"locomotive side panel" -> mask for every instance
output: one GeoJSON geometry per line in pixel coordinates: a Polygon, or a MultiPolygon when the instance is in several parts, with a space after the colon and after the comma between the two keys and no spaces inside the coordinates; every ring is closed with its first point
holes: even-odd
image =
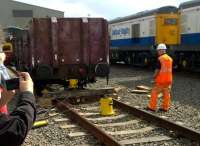
{"type": "Polygon", "coordinates": [[[122,61],[128,64],[137,64],[142,61],[143,65],[145,65],[149,63],[150,63],[151,50],[155,44],[155,30],[156,32],[155,25],[155,16],[153,15],[148,15],[150,16],[138,17],[125,22],[122,22],[110,25],[111,45],[111,61],[113,62],[122,61]],[[123,34],[123,30],[124,30],[127,29],[128,34],[123,34]]]}
{"type": "Polygon", "coordinates": [[[177,48],[175,52],[176,60],[178,67],[185,70],[199,70],[200,66],[200,20],[200,1],[193,0],[195,1],[191,1],[183,3],[179,6],[180,17],[181,21],[180,27],[181,31],[181,43],[177,48]]]}
{"type": "Polygon", "coordinates": [[[181,14],[181,43],[184,45],[195,45],[200,44],[199,41],[200,43],[200,18],[200,6],[197,6],[189,8],[185,9],[182,9],[180,10],[181,14]]]}
{"type": "Polygon", "coordinates": [[[139,45],[144,46],[151,46],[155,44],[155,27],[153,26],[155,23],[155,16],[150,16],[146,17],[140,18],[140,39],[139,43],[140,41],[139,45]]]}
{"type": "Polygon", "coordinates": [[[121,23],[111,24],[110,31],[111,47],[129,46],[132,45],[133,41],[131,39],[131,31],[132,33],[130,22],[123,22],[125,23],[121,23]]]}
{"type": "Polygon", "coordinates": [[[149,16],[147,17],[143,17],[135,19],[129,20],[131,21],[122,22],[110,25],[111,47],[120,47],[129,46],[129,49],[136,49],[138,48],[133,48],[133,46],[142,45],[154,45],[155,27],[155,17],[153,16],[149,16]]]}

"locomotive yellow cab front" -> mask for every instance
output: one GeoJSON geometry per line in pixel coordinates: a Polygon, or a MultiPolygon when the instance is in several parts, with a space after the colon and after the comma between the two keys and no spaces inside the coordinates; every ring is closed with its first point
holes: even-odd
{"type": "Polygon", "coordinates": [[[177,13],[174,13],[170,14],[158,14],[156,17],[156,37],[155,35],[156,44],[164,43],[168,45],[175,45],[180,44],[180,33],[179,18],[179,14],[177,13]]]}

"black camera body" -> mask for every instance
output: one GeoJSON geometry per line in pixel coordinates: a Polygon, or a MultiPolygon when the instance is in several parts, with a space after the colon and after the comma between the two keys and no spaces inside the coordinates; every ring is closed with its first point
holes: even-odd
{"type": "Polygon", "coordinates": [[[19,78],[13,78],[11,79],[5,80],[6,89],[8,90],[12,90],[19,89],[19,78]]]}

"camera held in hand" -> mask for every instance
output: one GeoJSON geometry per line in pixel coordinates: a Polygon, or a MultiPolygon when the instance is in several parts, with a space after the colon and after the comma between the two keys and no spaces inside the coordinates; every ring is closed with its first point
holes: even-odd
{"type": "Polygon", "coordinates": [[[11,71],[13,70],[7,69],[4,65],[0,65],[0,86],[8,90],[12,90],[19,89],[19,77],[13,72],[11,71]]]}

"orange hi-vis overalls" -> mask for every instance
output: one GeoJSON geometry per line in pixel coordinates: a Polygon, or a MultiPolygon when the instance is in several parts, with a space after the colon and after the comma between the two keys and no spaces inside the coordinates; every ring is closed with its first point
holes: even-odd
{"type": "Polygon", "coordinates": [[[158,59],[160,61],[161,67],[158,74],[155,79],[155,84],[151,92],[151,98],[148,107],[153,110],[156,110],[157,106],[157,102],[158,94],[163,93],[163,98],[162,109],[166,111],[169,109],[170,105],[170,91],[172,83],[172,65],[173,61],[171,57],[166,54],[162,54],[158,59]]]}

